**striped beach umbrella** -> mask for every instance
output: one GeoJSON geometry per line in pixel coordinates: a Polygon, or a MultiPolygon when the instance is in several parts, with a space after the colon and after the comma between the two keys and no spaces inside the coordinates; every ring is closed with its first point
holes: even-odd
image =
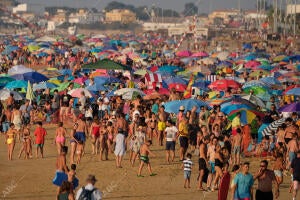
{"type": "Polygon", "coordinates": [[[279,126],[280,126],[284,123],[285,123],[286,118],[282,118],[280,119],[275,121],[270,124],[262,131],[262,135],[264,136],[269,135],[271,135],[272,131],[275,131],[275,133],[279,126]]]}

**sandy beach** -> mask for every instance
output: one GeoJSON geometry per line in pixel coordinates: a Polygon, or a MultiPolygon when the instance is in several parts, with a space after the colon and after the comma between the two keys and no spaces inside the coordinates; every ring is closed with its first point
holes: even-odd
{"type": "MultiPolygon", "coordinates": [[[[109,154],[109,161],[99,161],[99,157],[91,154],[90,140],[87,140],[86,153],[78,167],[77,174],[80,181],[79,185],[82,186],[87,175],[90,174],[95,174],[98,181],[96,185],[103,193],[103,199],[109,199],[114,200],[118,199],[131,200],[154,200],[172,199],[183,200],[187,199],[194,200],[212,200],[217,199],[217,192],[207,192],[197,191],[196,186],[196,180],[198,173],[198,167],[197,158],[193,156],[194,167],[192,172],[191,185],[192,189],[183,189],[183,174],[178,156],[175,158],[176,162],[170,165],[166,164],[165,159],[165,153],[162,147],[158,147],[155,142],[152,148],[157,157],[150,159],[154,172],[158,174],[152,178],[148,175],[146,169],[142,173],[146,176],[141,178],[136,176],[137,172],[137,164],[132,168],[128,162],[129,152],[126,154],[122,169],[115,168],[114,154],[109,154]]],[[[26,160],[17,158],[20,148],[20,143],[16,143],[13,159],[13,161],[7,161],[7,151],[4,142],[4,135],[1,136],[0,151],[0,156],[2,161],[0,164],[0,199],[30,200],[34,199],[39,200],[54,200],[56,188],[52,183],[55,171],[56,153],[56,148],[53,143],[55,126],[52,125],[44,126],[48,132],[45,145],[45,159],[34,159],[26,160]]],[[[284,182],[280,188],[280,195],[279,200],[290,199],[292,195],[288,192],[290,177],[284,176],[284,182]]],[[[255,173],[259,164],[259,158],[246,159],[251,162],[250,167],[250,172],[255,173]]],[[[178,150],[178,143],[176,147],[178,150]]]]}

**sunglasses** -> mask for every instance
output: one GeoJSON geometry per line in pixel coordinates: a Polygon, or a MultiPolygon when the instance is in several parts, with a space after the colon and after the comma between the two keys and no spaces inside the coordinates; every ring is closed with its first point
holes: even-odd
{"type": "Polygon", "coordinates": [[[260,167],[265,167],[263,168],[267,167],[264,165],[260,165],[260,167]]]}

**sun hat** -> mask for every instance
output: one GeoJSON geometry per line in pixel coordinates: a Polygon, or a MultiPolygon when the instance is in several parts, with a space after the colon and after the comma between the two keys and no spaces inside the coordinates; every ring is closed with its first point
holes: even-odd
{"type": "Polygon", "coordinates": [[[185,107],[184,106],[180,106],[179,111],[184,111],[185,109],[185,107]]]}

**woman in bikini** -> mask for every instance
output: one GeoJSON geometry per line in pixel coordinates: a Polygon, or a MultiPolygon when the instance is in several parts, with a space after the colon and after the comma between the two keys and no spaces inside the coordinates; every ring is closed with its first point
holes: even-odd
{"type": "Polygon", "coordinates": [[[22,123],[21,116],[22,116],[21,112],[16,104],[13,108],[11,119],[12,121],[10,122],[14,123],[15,129],[16,131],[17,129],[18,141],[20,141],[20,132],[22,123]]]}
{"type": "Polygon", "coordinates": [[[90,137],[92,138],[91,143],[92,141],[92,154],[96,154],[97,156],[98,152],[99,138],[100,134],[100,130],[99,119],[96,117],[94,117],[94,119],[91,125],[90,132],[90,137]]]}
{"type": "Polygon", "coordinates": [[[58,124],[58,128],[56,130],[56,134],[54,142],[55,145],[56,143],[58,155],[62,152],[61,151],[62,146],[65,146],[65,137],[66,133],[67,133],[65,128],[63,126],[63,122],[59,122],[58,124]]]}
{"type": "Polygon", "coordinates": [[[76,132],[77,127],[78,129],[78,124],[79,123],[75,122],[73,128],[70,133],[70,143],[71,147],[70,158],[70,163],[73,164],[74,164],[74,158],[76,149],[78,142],[76,138],[74,137],[76,132]]]}
{"type": "Polygon", "coordinates": [[[222,171],[224,160],[223,161],[223,156],[221,152],[221,147],[218,143],[218,145],[216,145],[215,158],[215,168],[216,174],[213,182],[212,189],[213,192],[215,188],[216,190],[218,186],[217,185],[220,177],[221,178],[223,175],[223,171],[222,171]]]}
{"type": "Polygon", "coordinates": [[[24,127],[22,133],[21,132],[22,141],[23,143],[21,148],[19,154],[18,158],[20,158],[23,152],[25,152],[25,157],[23,158],[28,159],[28,157],[32,157],[32,148],[31,143],[30,130],[30,126],[28,125],[24,127]]]}
{"type": "Polygon", "coordinates": [[[114,131],[113,123],[110,121],[108,121],[107,126],[107,146],[108,150],[112,153],[114,152],[113,145],[114,135],[115,129],[114,131]]]}
{"type": "Polygon", "coordinates": [[[11,122],[10,127],[6,134],[6,140],[5,144],[6,142],[8,149],[8,160],[12,160],[12,157],[15,144],[15,135],[19,132],[15,129],[15,125],[12,123],[11,122]]]}
{"type": "Polygon", "coordinates": [[[105,155],[105,160],[108,160],[108,155],[107,138],[108,137],[107,134],[108,134],[107,129],[106,121],[104,119],[100,128],[100,139],[99,137],[100,145],[100,158],[101,162],[103,159],[102,157],[104,152],[105,155]]]}
{"type": "Polygon", "coordinates": [[[156,129],[158,121],[157,121],[155,113],[151,113],[151,117],[147,124],[149,128],[148,136],[151,141],[153,139],[153,135],[156,135],[157,134],[156,129]]]}

